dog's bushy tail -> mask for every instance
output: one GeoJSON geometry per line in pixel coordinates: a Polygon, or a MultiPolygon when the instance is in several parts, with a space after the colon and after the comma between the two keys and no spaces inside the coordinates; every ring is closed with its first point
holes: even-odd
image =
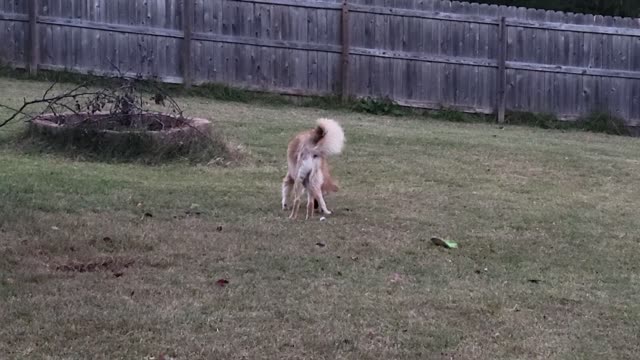
{"type": "Polygon", "coordinates": [[[317,124],[318,126],[316,130],[318,137],[316,148],[326,156],[337,155],[341,153],[343,149],[345,141],[344,133],[342,127],[334,120],[325,118],[317,119],[317,124]]]}

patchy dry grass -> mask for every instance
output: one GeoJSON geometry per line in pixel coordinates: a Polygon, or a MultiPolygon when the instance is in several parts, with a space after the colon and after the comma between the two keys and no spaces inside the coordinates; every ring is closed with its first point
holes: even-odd
{"type": "MultiPolygon", "coordinates": [[[[31,359],[141,359],[163,353],[181,359],[535,359],[636,359],[640,353],[639,265],[640,237],[637,231],[640,175],[639,140],[575,132],[566,133],[516,127],[445,123],[415,118],[370,117],[351,113],[227,103],[200,98],[181,99],[191,115],[213,118],[231,138],[246,145],[253,155],[253,163],[232,168],[198,167],[176,164],[154,167],[74,161],[58,156],[25,154],[13,148],[11,138],[18,126],[0,131],[0,358],[31,359]],[[285,169],[283,156],[287,139],[320,115],[337,117],[344,124],[349,143],[344,156],[333,160],[334,171],[344,190],[328,201],[336,212],[328,221],[290,222],[279,209],[279,183],[285,169]],[[451,237],[461,245],[459,250],[436,248],[428,241],[431,236],[451,237]],[[230,283],[220,288],[216,280],[227,279],[230,283]]],[[[2,102],[15,102],[46,89],[44,83],[0,79],[2,102]]]]}

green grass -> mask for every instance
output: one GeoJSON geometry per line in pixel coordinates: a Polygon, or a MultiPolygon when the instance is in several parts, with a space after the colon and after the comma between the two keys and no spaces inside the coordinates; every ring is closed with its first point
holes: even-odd
{"type": "MultiPolygon", "coordinates": [[[[639,353],[640,309],[637,216],[640,144],[636,139],[579,132],[562,132],[525,127],[433,121],[419,116],[373,116],[353,112],[184,97],[179,99],[189,115],[210,118],[233,140],[248,147],[252,161],[233,167],[195,166],[178,163],[156,166],[79,161],[56,155],[24,153],[15,147],[14,137],[21,129],[20,123],[0,130],[0,331],[0,354],[7,359],[120,358],[137,359],[164,354],[180,359],[272,359],[277,358],[362,359],[635,359],[639,353]],[[343,190],[327,199],[334,213],[325,221],[289,221],[279,207],[280,181],[285,171],[285,143],[296,132],[307,128],[320,116],[334,117],[343,123],[348,142],[344,155],[330,161],[343,190]],[[455,251],[435,247],[428,241],[433,235],[457,241],[461,247],[455,251]],[[79,264],[104,264],[89,272],[61,271],[79,264]],[[221,277],[230,281],[226,288],[215,285],[221,277]]],[[[3,103],[15,104],[46,89],[44,82],[0,79],[3,103]]]]}
{"type": "MultiPolygon", "coordinates": [[[[391,99],[387,98],[377,99],[369,97],[365,98],[350,98],[345,101],[339,96],[325,96],[291,97],[272,93],[249,91],[220,84],[204,84],[187,88],[178,84],[160,84],[150,80],[139,80],[136,85],[138,89],[154,94],[160,89],[172,97],[203,97],[228,102],[235,102],[274,106],[289,106],[294,105],[324,110],[341,111],[345,110],[372,115],[384,115],[398,117],[422,117],[444,121],[468,123],[495,123],[495,115],[467,113],[446,107],[438,110],[430,110],[400,106],[391,99]]],[[[623,136],[632,136],[635,132],[625,126],[624,120],[608,113],[595,111],[572,121],[562,121],[552,114],[511,111],[506,114],[505,124],[536,127],[544,129],[569,130],[577,130],[623,136]]],[[[121,86],[118,79],[67,72],[51,71],[41,71],[34,75],[19,69],[14,69],[0,65],[0,76],[17,80],[54,82],[64,85],[83,83],[96,87],[106,87],[121,86]]]]}

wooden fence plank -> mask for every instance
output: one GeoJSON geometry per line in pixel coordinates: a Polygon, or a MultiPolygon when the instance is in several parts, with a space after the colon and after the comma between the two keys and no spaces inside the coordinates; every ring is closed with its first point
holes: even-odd
{"type": "Polygon", "coordinates": [[[500,119],[509,110],[552,112],[563,118],[571,118],[594,111],[605,111],[622,116],[632,124],[640,121],[640,20],[581,15],[435,0],[349,0],[347,16],[343,16],[344,0],[163,0],[156,2],[145,0],[39,0],[41,9],[34,32],[29,1],[0,1],[0,37],[8,40],[0,50],[0,61],[27,68],[60,69],[108,74],[116,70],[188,84],[218,82],[233,86],[294,94],[338,94],[348,96],[386,97],[408,106],[433,107],[447,106],[467,111],[495,111],[500,119]],[[42,47],[33,52],[33,39],[42,47]],[[344,18],[350,31],[342,32],[344,18]],[[498,42],[501,25],[506,32],[498,42]]]}
{"type": "Polygon", "coordinates": [[[497,87],[498,91],[496,96],[497,100],[497,119],[498,123],[505,123],[506,101],[506,62],[507,40],[507,35],[506,18],[502,17],[500,20],[500,25],[498,31],[499,32],[498,39],[499,43],[498,56],[498,68],[497,87]]]}
{"type": "Polygon", "coordinates": [[[193,81],[193,67],[191,55],[192,55],[192,31],[195,14],[194,10],[195,8],[195,0],[183,0],[183,9],[182,18],[183,30],[182,59],[182,72],[184,84],[187,88],[191,86],[193,81]]]}
{"type": "Polygon", "coordinates": [[[436,12],[407,9],[402,9],[391,7],[368,6],[360,5],[351,5],[351,11],[357,13],[388,15],[399,17],[411,17],[436,20],[445,20],[457,22],[466,22],[496,25],[498,25],[498,21],[494,18],[487,18],[479,16],[471,16],[458,14],[450,12],[436,12]]]}
{"type": "Polygon", "coordinates": [[[29,41],[27,46],[29,55],[29,71],[31,75],[37,74],[39,62],[40,49],[39,40],[38,18],[39,0],[29,0],[29,41]]]}
{"type": "Polygon", "coordinates": [[[340,10],[342,7],[340,3],[336,2],[315,0],[311,1],[305,0],[234,0],[237,1],[244,1],[259,4],[276,5],[292,7],[310,8],[319,9],[327,9],[340,10]]]}
{"type": "Polygon", "coordinates": [[[349,70],[350,37],[349,12],[350,10],[348,0],[343,0],[342,4],[341,21],[341,43],[342,48],[341,55],[341,96],[343,101],[346,101],[350,97],[349,88],[349,70]]]}

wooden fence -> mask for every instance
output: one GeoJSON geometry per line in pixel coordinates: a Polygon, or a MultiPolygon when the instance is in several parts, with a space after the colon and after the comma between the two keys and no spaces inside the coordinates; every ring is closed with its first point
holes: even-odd
{"type": "Polygon", "coordinates": [[[504,110],[552,113],[564,118],[572,118],[595,111],[603,111],[625,118],[630,126],[640,126],[640,25],[639,20],[432,0],[13,0],[0,0],[0,61],[19,67],[74,71],[97,74],[130,73],[177,83],[219,83],[251,89],[299,95],[341,94],[345,96],[389,98],[403,105],[430,108],[448,107],[467,111],[504,114],[504,110]]]}

